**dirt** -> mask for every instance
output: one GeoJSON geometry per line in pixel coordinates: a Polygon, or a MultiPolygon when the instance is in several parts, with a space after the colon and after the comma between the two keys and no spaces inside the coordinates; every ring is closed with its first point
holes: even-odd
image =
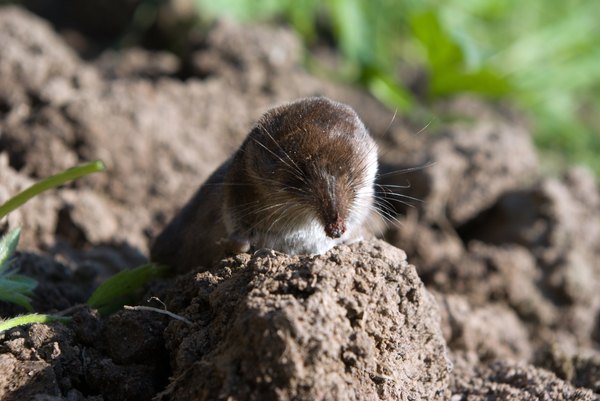
{"type": "MultiPolygon", "coordinates": [[[[97,285],[115,273],[145,263],[151,240],[208,175],[239,145],[253,123],[268,107],[303,96],[325,95],[353,106],[380,145],[382,167],[380,200],[393,219],[385,225],[372,223],[373,231],[392,245],[376,239],[334,249],[323,256],[288,256],[265,251],[225,259],[217,265],[152,283],[142,301],[157,296],[167,309],[190,322],[149,311],[124,310],[105,318],[84,307],[76,308],[70,325],[37,324],[0,333],[0,400],[433,400],[600,400],[600,209],[600,190],[590,171],[574,167],[558,178],[541,175],[526,121],[508,107],[465,96],[432,105],[433,114],[461,116],[416,135],[427,123],[413,125],[363,92],[312,76],[301,66],[302,52],[298,39],[284,27],[238,25],[224,20],[188,42],[186,57],[138,48],[107,52],[85,62],[71,46],[74,33],[57,34],[48,22],[19,8],[3,6],[0,15],[0,203],[37,180],[80,162],[100,158],[109,170],[44,194],[9,215],[1,230],[22,224],[22,237],[15,265],[40,283],[32,299],[36,312],[57,312],[83,303],[97,285]],[[395,202],[399,193],[409,205],[395,202]]],[[[0,302],[0,317],[7,318],[25,311],[0,302]]],[[[94,35],[84,31],[78,33],[90,44],[94,35]]]]}
{"type": "Polygon", "coordinates": [[[245,255],[223,261],[217,270],[198,274],[192,273],[179,279],[176,293],[167,294],[167,305],[195,323],[189,328],[179,321],[172,321],[167,329],[169,354],[176,356],[171,364],[175,378],[159,399],[164,400],[197,399],[210,400],[226,394],[236,399],[269,400],[300,400],[333,399],[357,400],[386,398],[398,400],[421,399],[445,399],[451,367],[439,325],[439,314],[432,296],[426,291],[413,266],[408,264],[402,251],[383,242],[374,242],[338,248],[323,256],[294,257],[265,252],[253,256],[245,255]]]}

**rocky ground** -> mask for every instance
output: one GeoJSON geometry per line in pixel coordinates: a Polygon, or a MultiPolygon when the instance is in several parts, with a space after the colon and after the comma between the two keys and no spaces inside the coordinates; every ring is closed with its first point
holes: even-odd
{"type": "MultiPolygon", "coordinates": [[[[216,266],[156,282],[149,287],[145,298],[159,297],[168,310],[188,319],[190,323],[152,312],[124,310],[104,319],[93,310],[78,309],[71,324],[32,325],[0,333],[0,399],[5,400],[423,400],[600,400],[600,191],[590,171],[575,167],[558,178],[544,177],[540,171],[526,123],[510,109],[471,98],[458,98],[434,105],[434,113],[461,116],[424,133],[362,92],[311,76],[301,66],[301,49],[297,38],[284,28],[217,23],[190,50],[185,63],[171,54],[135,49],[105,53],[86,62],[44,20],[16,7],[0,7],[0,203],[38,179],[85,161],[102,158],[109,170],[40,196],[9,216],[1,230],[20,224],[24,227],[17,262],[22,272],[40,281],[33,300],[36,312],[57,312],[84,302],[97,285],[116,272],[145,262],[151,240],[201,183],[240,143],[255,120],[269,107],[304,96],[325,95],[355,107],[381,148],[381,185],[402,185],[412,207],[394,202],[386,209],[397,221],[371,226],[382,239],[336,248],[325,255],[293,257],[273,253],[243,254],[223,260],[216,266]]],[[[24,311],[3,302],[0,314],[4,319],[24,311]]],[[[381,203],[391,202],[391,195],[380,192],[381,203]]]]}

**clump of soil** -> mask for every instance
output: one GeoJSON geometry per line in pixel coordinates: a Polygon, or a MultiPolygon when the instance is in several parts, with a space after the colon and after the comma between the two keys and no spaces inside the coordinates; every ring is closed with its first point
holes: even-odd
{"type": "Polygon", "coordinates": [[[233,398],[259,400],[312,400],[321,398],[353,400],[376,399],[445,399],[451,367],[439,326],[439,314],[432,296],[426,291],[413,266],[408,265],[403,252],[383,242],[371,242],[339,247],[320,257],[304,257],[269,254],[244,255],[223,261],[216,270],[181,277],[167,296],[167,305],[196,323],[189,327],[180,321],[172,321],[166,331],[175,378],[159,399],[164,400],[233,398]]]}
{"type": "MultiPolygon", "coordinates": [[[[56,312],[83,303],[98,284],[116,272],[145,263],[149,242],[205,179],[241,142],[252,124],[268,107],[304,96],[325,95],[353,106],[380,145],[382,168],[380,200],[396,221],[374,230],[400,250],[377,240],[336,248],[326,255],[294,257],[270,253],[243,254],[149,287],[146,295],[159,297],[169,310],[192,323],[150,311],[124,310],[108,318],[80,307],[69,326],[37,324],[0,333],[0,398],[70,400],[187,400],[228,398],[240,400],[371,399],[533,400],[537,399],[594,400],[600,395],[600,191],[589,171],[575,167],[559,178],[542,177],[526,124],[509,109],[470,98],[458,98],[434,106],[436,112],[462,116],[432,135],[412,135],[418,130],[366,94],[313,77],[300,66],[300,46],[293,34],[283,28],[217,23],[196,43],[190,41],[188,59],[140,49],[106,53],[86,63],[42,20],[17,7],[0,7],[0,194],[0,202],[39,179],[83,161],[101,158],[110,170],[42,195],[10,215],[2,230],[21,224],[24,230],[16,265],[40,282],[33,299],[36,312],[56,312]],[[411,207],[395,201],[401,195],[421,199],[411,207]]],[[[0,303],[1,318],[24,312],[11,304],[0,303]]]]}

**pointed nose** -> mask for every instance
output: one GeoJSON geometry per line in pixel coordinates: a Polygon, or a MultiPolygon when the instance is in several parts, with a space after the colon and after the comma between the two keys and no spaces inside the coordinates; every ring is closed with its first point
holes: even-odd
{"type": "Polygon", "coordinates": [[[325,232],[328,237],[335,239],[340,238],[344,234],[346,230],[346,226],[343,219],[336,212],[335,218],[333,219],[325,225],[325,232]]]}

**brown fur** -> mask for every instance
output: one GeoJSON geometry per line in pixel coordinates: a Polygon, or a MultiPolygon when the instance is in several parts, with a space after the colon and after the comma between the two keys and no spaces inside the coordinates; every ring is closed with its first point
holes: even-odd
{"type": "Polygon", "coordinates": [[[373,184],[366,181],[365,173],[369,156],[375,151],[375,145],[355,112],[347,106],[324,98],[307,98],[270,110],[258,122],[236,153],[215,172],[157,239],[153,247],[151,256],[153,260],[186,269],[198,265],[209,266],[229,251],[242,251],[251,246],[266,246],[257,239],[261,234],[282,232],[314,215],[330,238],[339,238],[346,230],[346,222],[356,197],[356,190],[361,186],[373,184]]]}

